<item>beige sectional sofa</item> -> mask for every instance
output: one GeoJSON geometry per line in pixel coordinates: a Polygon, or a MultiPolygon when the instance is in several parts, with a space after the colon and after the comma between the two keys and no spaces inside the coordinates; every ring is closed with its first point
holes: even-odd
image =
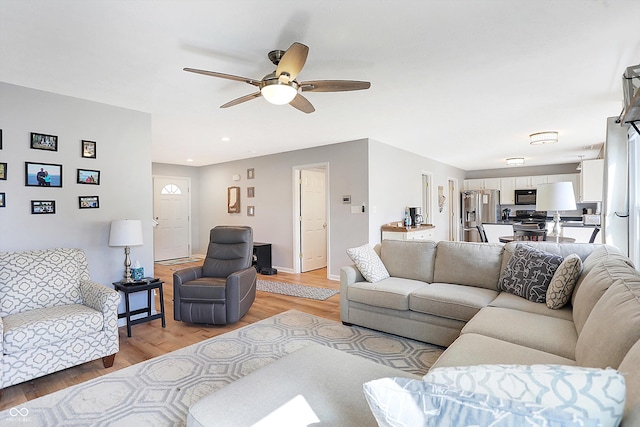
{"type": "Polygon", "coordinates": [[[341,316],[343,323],[358,325],[447,347],[433,368],[487,364],[550,364],[617,369],[625,375],[627,395],[623,425],[640,425],[640,274],[633,266],[630,260],[613,247],[601,245],[536,242],[527,243],[536,248],[565,257],[574,253],[582,259],[583,268],[571,297],[571,303],[560,309],[554,309],[498,289],[498,282],[516,247],[516,242],[505,245],[460,242],[398,241],[385,241],[375,248],[391,277],[372,283],[366,281],[355,265],[341,268],[341,316]]]}

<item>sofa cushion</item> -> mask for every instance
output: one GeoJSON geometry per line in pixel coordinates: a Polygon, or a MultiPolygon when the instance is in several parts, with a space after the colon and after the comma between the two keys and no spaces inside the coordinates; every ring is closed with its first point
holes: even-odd
{"type": "Polygon", "coordinates": [[[496,307],[485,307],[465,325],[461,332],[462,334],[473,333],[484,335],[554,354],[570,359],[575,359],[575,348],[578,337],[573,322],[549,316],[496,307]]]}
{"type": "Polygon", "coordinates": [[[534,302],[545,303],[547,290],[552,278],[563,259],[560,256],[539,250],[524,244],[518,244],[506,267],[500,276],[498,284],[499,290],[508,292],[522,297],[534,302]]]}
{"type": "Polygon", "coordinates": [[[546,297],[546,305],[550,308],[555,310],[561,308],[567,304],[571,298],[574,287],[582,269],[582,262],[580,258],[577,254],[571,254],[564,259],[556,271],[548,287],[546,297]]]}
{"type": "Polygon", "coordinates": [[[595,305],[584,325],[577,342],[576,349],[576,360],[579,365],[604,368],[609,367],[617,368],[630,348],[640,339],[640,273],[627,265],[627,271],[618,273],[613,283],[595,305]]]}
{"type": "Polygon", "coordinates": [[[434,282],[459,284],[497,290],[497,283],[500,275],[503,245],[495,244],[464,242],[440,241],[437,245],[437,251],[435,259],[434,282]]]}
{"type": "Polygon", "coordinates": [[[492,290],[461,285],[444,283],[433,283],[420,288],[410,294],[409,299],[409,308],[413,311],[464,321],[469,321],[482,308],[488,305],[499,294],[492,290]]]}
{"type": "MultiPolygon", "coordinates": [[[[550,241],[530,241],[525,244],[540,250],[558,255],[564,258],[571,254],[577,254],[583,262],[596,250],[605,245],[598,244],[576,243],[557,243],[550,241]]],[[[523,242],[514,241],[504,245],[504,249],[502,265],[502,271],[505,268],[517,245],[523,242]]]]}
{"type": "Polygon", "coordinates": [[[364,383],[364,391],[370,407],[380,427],[435,426],[488,426],[501,427],[526,425],[531,427],[564,426],[597,426],[598,422],[562,410],[524,401],[504,398],[468,391],[433,383],[405,378],[382,378],[364,383]]]}
{"type": "Polygon", "coordinates": [[[40,308],[71,304],[78,304],[82,302],[79,287],[81,273],[86,274],[82,270],[86,267],[84,253],[76,249],[60,249],[55,249],[0,253],[0,313],[0,317],[40,308]]]}
{"type": "Polygon", "coordinates": [[[625,377],[625,381],[627,393],[625,405],[625,411],[623,424],[626,426],[636,426],[640,425],[640,369],[637,368],[640,366],[640,341],[637,341],[627,353],[617,369],[625,377]]]}
{"type": "Polygon", "coordinates": [[[4,327],[4,345],[3,349],[4,355],[44,346],[102,331],[104,318],[102,313],[86,306],[77,304],[41,308],[7,316],[2,319],[4,327]]]}
{"type": "Polygon", "coordinates": [[[459,336],[442,354],[433,365],[432,369],[439,367],[459,366],[489,364],[545,364],[576,365],[574,360],[539,350],[495,338],[473,333],[466,333],[459,336]]]}
{"type": "Polygon", "coordinates": [[[391,276],[423,281],[429,283],[433,282],[434,266],[437,244],[432,241],[408,241],[382,240],[380,247],[380,256],[384,265],[391,276]]]}
{"type": "Polygon", "coordinates": [[[347,253],[365,279],[369,282],[375,283],[386,278],[390,277],[389,273],[378,255],[368,243],[359,247],[347,249],[347,253]]]}
{"type": "Polygon", "coordinates": [[[534,364],[536,365],[486,365],[440,368],[432,369],[423,377],[424,381],[472,392],[484,394],[506,399],[518,400],[564,410],[585,418],[597,419],[604,426],[617,426],[622,419],[625,402],[625,380],[620,373],[612,369],[597,369],[572,366],[534,364]]]}
{"type": "Polygon", "coordinates": [[[579,282],[576,286],[572,299],[573,309],[573,319],[579,335],[594,306],[606,291],[620,275],[633,269],[626,261],[624,256],[612,255],[590,267],[588,261],[585,261],[585,271],[589,266],[588,273],[579,282]]]}
{"type": "Polygon", "coordinates": [[[570,306],[566,306],[556,310],[549,309],[546,304],[542,304],[533,302],[513,294],[506,292],[501,292],[488,306],[506,308],[527,312],[539,314],[558,318],[570,321],[573,319],[572,310],[570,306]]]}
{"type": "Polygon", "coordinates": [[[611,259],[620,259],[632,266],[633,266],[632,261],[625,257],[617,247],[606,245],[602,245],[595,248],[591,254],[585,259],[583,259],[583,269],[581,274],[576,283],[572,297],[572,304],[575,304],[575,296],[583,281],[592,269],[606,260],[611,259]]]}
{"type": "Polygon", "coordinates": [[[409,310],[409,295],[416,290],[429,285],[423,282],[414,280],[392,277],[374,283],[364,282],[358,282],[348,287],[347,300],[379,307],[388,308],[399,310],[409,310]]]}

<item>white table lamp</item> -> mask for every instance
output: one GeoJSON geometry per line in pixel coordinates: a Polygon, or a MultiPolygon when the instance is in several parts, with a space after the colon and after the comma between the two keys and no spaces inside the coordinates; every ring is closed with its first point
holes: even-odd
{"type": "Polygon", "coordinates": [[[573,184],[570,182],[554,182],[556,183],[541,184],[537,186],[536,210],[541,211],[555,211],[553,216],[554,222],[553,231],[553,235],[559,242],[560,232],[560,218],[559,211],[572,210],[576,209],[575,197],[573,189],[573,184]]]}
{"type": "Polygon", "coordinates": [[[132,283],[133,281],[131,274],[130,245],[131,246],[143,245],[142,225],[140,220],[131,220],[126,219],[122,220],[116,220],[111,222],[109,242],[109,246],[116,247],[124,247],[125,255],[125,259],[124,263],[125,269],[125,273],[121,283],[132,283]]]}

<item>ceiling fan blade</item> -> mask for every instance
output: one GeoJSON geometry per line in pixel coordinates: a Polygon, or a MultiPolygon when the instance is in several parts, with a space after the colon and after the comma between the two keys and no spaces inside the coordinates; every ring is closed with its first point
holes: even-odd
{"type": "Polygon", "coordinates": [[[210,71],[191,68],[185,68],[182,70],[189,72],[201,74],[209,76],[227,79],[237,81],[244,82],[256,86],[260,86],[261,82],[260,80],[256,80],[244,77],[221,73],[210,71]]]}
{"type": "Polygon", "coordinates": [[[226,108],[231,107],[250,100],[257,98],[261,96],[261,92],[258,92],[260,91],[247,95],[241,97],[231,101],[219,107],[222,108],[226,108]]]}
{"type": "Polygon", "coordinates": [[[319,92],[329,92],[352,91],[369,89],[371,85],[370,82],[362,81],[340,80],[317,80],[315,81],[310,81],[300,82],[300,84],[302,91],[319,92]]]}
{"type": "Polygon", "coordinates": [[[289,104],[295,108],[303,112],[308,114],[313,112],[316,110],[315,109],[311,103],[304,97],[300,94],[297,94],[296,96],[289,104]]]}
{"type": "Polygon", "coordinates": [[[285,79],[285,83],[295,79],[305,64],[309,49],[306,45],[296,42],[295,41],[283,55],[278,64],[276,71],[276,77],[280,78],[280,76],[284,73],[288,74],[288,80],[285,79]]]}

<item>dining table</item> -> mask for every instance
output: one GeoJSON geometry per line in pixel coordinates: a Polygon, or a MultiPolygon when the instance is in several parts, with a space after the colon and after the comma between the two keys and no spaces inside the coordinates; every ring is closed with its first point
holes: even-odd
{"type": "MultiPolygon", "coordinates": [[[[546,241],[545,239],[546,242],[567,243],[573,243],[577,240],[575,238],[565,237],[564,237],[547,236],[546,241]]],[[[510,236],[500,236],[498,240],[502,243],[507,243],[511,242],[516,241],[516,237],[512,235],[510,236]]],[[[530,240],[519,240],[526,242],[530,240]]]]}

